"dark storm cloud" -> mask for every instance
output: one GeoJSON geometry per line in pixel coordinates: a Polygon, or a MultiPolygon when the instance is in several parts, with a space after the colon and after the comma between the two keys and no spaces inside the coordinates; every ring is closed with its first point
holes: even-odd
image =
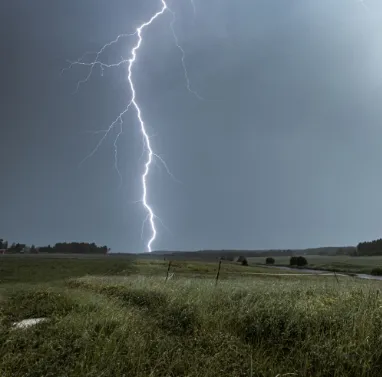
{"type": "MultiPolygon", "coordinates": [[[[380,236],[381,188],[380,169],[382,158],[380,150],[382,98],[382,5],[375,1],[367,1],[370,12],[354,0],[235,1],[195,1],[197,12],[194,18],[190,2],[171,2],[177,17],[175,28],[187,55],[186,60],[192,85],[206,100],[201,102],[186,90],[180,51],[174,46],[169,25],[172,16],[168,14],[147,30],[134,73],[140,102],[155,148],[183,184],[172,181],[160,166],[155,166],[150,177],[150,202],[172,233],[160,227],[156,248],[166,249],[298,247],[332,244],[348,244],[380,236]]],[[[67,59],[76,59],[85,51],[94,51],[120,33],[131,32],[149,13],[159,9],[159,1],[82,1],[56,2],[37,0],[33,2],[13,1],[0,5],[0,24],[4,58],[0,64],[1,85],[0,172],[2,178],[0,204],[3,215],[0,220],[1,237],[39,244],[64,240],[88,240],[110,245],[115,251],[139,251],[144,248],[139,234],[144,214],[139,204],[130,204],[140,196],[141,140],[133,111],[125,117],[125,135],[119,140],[120,168],[124,176],[124,187],[118,191],[118,177],[113,168],[113,139],[108,140],[100,150],[78,170],[78,163],[95,147],[98,138],[84,131],[105,128],[124,107],[129,97],[125,69],[106,71],[102,78],[97,69],[92,79],[73,96],[77,81],[85,77],[88,72],[78,67],[59,77],[67,59]]],[[[110,50],[110,57],[127,56],[134,40],[127,40],[110,50]]]]}

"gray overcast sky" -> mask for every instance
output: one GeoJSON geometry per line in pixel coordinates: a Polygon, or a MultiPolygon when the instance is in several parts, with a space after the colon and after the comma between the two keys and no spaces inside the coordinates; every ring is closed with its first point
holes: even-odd
{"type": "MultiPolygon", "coordinates": [[[[357,0],[195,0],[196,15],[189,0],[172,0],[169,4],[178,16],[175,27],[179,40],[187,54],[186,61],[192,86],[206,100],[200,101],[186,90],[180,52],[174,44],[170,30],[171,14],[167,13],[146,30],[134,73],[137,94],[155,151],[163,157],[180,184],[171,179],[160,164],[154,166],[149,178],[149,202],[169,230],[158,223],[158,237],[153,249],[247,248],[294,248],[325,245],[346,245],[382,237],[382,148],[382,2],[375,0],[364,0],[369,10],[357,0]]],[[[123,186],[119,188],[118,175],[114,169],[114,131],[94,156],[78,168],[79,163],[96,145],[100,137],[86,131],[106,128],[129,101],[126,67],[104,71],[103,77],[96,68],[93,77],[73,95],[77,82],[87,76],[87,68],[78,66],[60,76],[61,69],[67,66],[66,60],[79,58],[85,51],[95,51],[121,33],[130,33],[160,7],[160,0],[5,0],[0,3],[0,30],[1,34],[0,87],[0,236],[10,240],[40,245],[62,241],[92,241],[110,246],[113,251],[143,251],[145,245],[141,238],[141,225],[145,215],[140,203],[133,203],[140,198],[140,185],[142,141],[134,110],[124,117],[124,134],[118,139],[119,167],[123,176],[123,186]]],[[[111,62],[127,56],[136,39],[131,36],[105,52],[101,59],[111,62]]]]}

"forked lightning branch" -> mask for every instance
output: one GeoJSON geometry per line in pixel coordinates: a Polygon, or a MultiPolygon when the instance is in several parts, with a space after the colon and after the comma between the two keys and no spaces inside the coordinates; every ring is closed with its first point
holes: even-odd
{"type": "MultiPolygon", "coordinates": [[[[93,150],[85,157],[81,163],[90,158],[95,154],[113,129],[119,125],[119,130],[114,141],[115,156],[115,167],[121,179],[121,174],[118,169],[118,154],[117,141],[123,131],[123,117],[131,108],[135,111],[144,143],[144,150],[146,158],[141,178],[142,190],[141,202],[146,213],[146,215],[143,226],[148,222],[150,229],[150,235],[146,245],[146,251],[151,252],[153,243],[156,239],[157,233],[156,219],[159,219],[150,206],[148,199],[149,194],[148,179],[150,169],[154,159],[158,159],[165,167],[166,171],[171,175],[167,165],[163,159],[155,153],[152,147],[142,112],[140,107],[136,99],[136,88],[134,82],[134,67],[136,63],[138,53],[144,41],[144,35],[152,24],[167,13],[172,15],[170,26],[176,46],[181,51],[181,61],[185,77],[187,90],[199,99],[203,98],[191,88],[191,86],[185,62],[185,52],[180,45],[174,29],[174,25],[176,20],[175,14],[168,6],[165,0],[160,0],[160,4],[161,8],[137,28],[134,33],[126,34],[120,34],[113,40],[102,47],[98,52],[94,52],[95,57],[93,61],[89,62],[84,61],[86,56],[92,53],[86,53],[79,59],[75,61],[70,61],[70,66],[62,71],[68,70],[77,65],[85,66],[89,68],[87,76],[77,84],[76,91],[91,78],[95,67],[99,67],[102,73],[104,69],[127,66],[128,76],[128,80],[131,96],[126,106],[105,130],[97,132],[103,135],[93,150]],[[128,59],[123,59],[111,64],[107,64],[102,61],[102,55],[106,53],[109,47],[120,42],[125,38],[136,38],[136,42],[130,52],[128,59]]],[[[193,1],[191,2],[195,14],[195,6],[193,1]]]]}

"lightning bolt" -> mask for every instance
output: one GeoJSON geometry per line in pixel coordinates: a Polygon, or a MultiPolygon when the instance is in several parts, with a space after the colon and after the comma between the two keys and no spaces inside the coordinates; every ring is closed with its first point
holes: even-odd
{"type": "Polygon", "coordinates": [[[115,170],[116,170],[120,180],[120,184],[119,187],[121,187],[123,183],[123,178],[118,166],[118,150],[117,143],[119,138],[123,132],[123,121],[121,117],[120,122],[120,128],[114,141],[114,164],[115,170]]]}
{"type": "Polygon", "coordinates": [[[143,205],[147,212],[151,230],[151,236],[147,244],[147,249],[150,253],[152,250],[152,244],[156,238],[157,232],[156,226],[154,221],[155,217],[154,213],[147,200],[147,178],[154,155],[146,128],[142,117],[141,110],[136,101],[136,93],[132,77],[132,70],[136,59],[137,53],[142,43],[142,31],[164,13],[168,7],[165,1],[161,0],[162,6],[161,10],[156,13],[146,22],[137,28],[136,32],[138,37],[138,41],[131,51],[131,58],[129,59],[128,72],[128,79],[132,95],[131,101],[127,108],[131,104],[135,107],[140,125],[141,133],[142,133],[147,151],[147,160],[146,160],[144,172],[141,178],[142,180],[142,185],[143,189],[142,200],[143,205]]]}
{"type": "Polygon", "coordinates": [[[190,0],[193,10],[194,16],[196,15],[196,8],[194,0],[190,0]]]}
{"type": "MultiPolygon", "coordinates": [[[[185,78],[187,90],[194,95],[200,100],[205,100],[200,95],[191,88],[191,85],[188,73],[186,64],[185,62],[186,54],[184,50],[181,46],[179,42],[178,38],[175,32],[174,26],[176,21],[175,13],[171,10],[169,10],[171,13],[173,18],[171,23],[170,26],[174,40],[176,46],[180,51],[182,55],[181,60],[185,78]]],[[[196,8],[192,0],[191,3],[193,6],[194,12],[196,8]]]]}
{"type": "Polygon", "coordinates": [[[368,6],[365,2],[364,0],[357,0],[357,2],[361,4],[365,9],[365,10],[370,12],[370,8],[368,6]]]}
{"type": "MultiPolygon", "coordinates": [[[[102,76],[105,68],[116,68],[127,64],[127,77],[131,93],[131,98],[125,109],[124,109],[105,130],[89,131],[94,134],[98,134],[102,135],[99,141],[91,152],[80,162],[79,167],[97,152],[105,140],[114,128],[119,124],[119,129],[114,141],[114,167],[119,177],[120,185],[122,185],[122,175],[119,170],[118,165],[118,141],[123,132],[123,117],[131,108],[135,108],[143,141],[143,149],[141,159],[145,156],[144,169],[141,177],[142,189],[142,198],[136,202],[141,202],[146,212],[145,218],[142,224],[141,235],[142,240],[145,226],[149,222],[151,235],[146,245],[147,252],[152,252],[152,245],[156,238],[157,234],[157,229],[155,220],[158,220],[166,230],[168,230],[161,219],[155,214],[148,201],[148,184],[147,182],[151,167],[153,162],[158,161],[163,165],[166,171],[176,182],[181,183],[171,172],[167,164],[162,157],[153,151],[149,135],[139,105],[136,100],[136,91],[133,78],[133,69],[136,62],[137,54],[142,44],[143,40],[142,34],[146,28],[168,11],[172,16],[170,27],[175,44],[181,53],[181,61],[186,83],[187,90],[197,98],[202,101],[203,99],[197,92],[192,89],[185,60],[187,55],[181,46],[175,31],[176,14],[168,6],[165,0],[160,0],[161,6],[160,10],[153,14],[147,21],[143,23],[136,29],[134,33],[118,35],[115,39],[104,45],[98,52],[87,52],[75,61],[67,61],[69,66],[61,71],[61,74],[77,65],[88,67],[89,69],[87,76],[78,82],[74,93],[78,92],[81,86],[87,82],[91,77],[96,67],[99,67],[102,76]],[[137,41],[130,51],[130,59],[123,58],[115,63],[107,64],[101,61],[101,57],[106,50],[113,45],[119,43],[123,38],[137,37],[137,41]],[[84,60],[89,55],[93,55],[96,57],[90,62],[84,60]]],[[[194,0],[190,0],[195,16],[196,10],[194,0]]]]}
{"type": "MultiPolygon", "coordinates": [[[[96,54],[95,60],[91,63],[83,63],[81,59],[75,62],[70,62],[70,66],[66,69],[70,69],[73,65],[78,64],[86,65],[90,66],[90,69],[88,74],[85,79],[81,80],[77,83],[77,85],[75,93],[77,93],[81,85],[82,84],[86,83],[90,78],[93,72],[93,70],[96,65],[100,65],[101,71],[101,75],[103,75],[103,69],[106,67],[110,68],[111,67],[115,67],[120,65],[124,63],[126,61],[122,60],[120,63],[108,65],[100,63],[99,60],[100,55],[109,47],[117,43],[121,38],[134,36],[137,33],[132,33],[134,34],[121,34],[116,37],[116,39],[104,45],[96,54]]],[[[83,58],[88,54],[92,54],[88,52],[81,57],[83,58]]]]}

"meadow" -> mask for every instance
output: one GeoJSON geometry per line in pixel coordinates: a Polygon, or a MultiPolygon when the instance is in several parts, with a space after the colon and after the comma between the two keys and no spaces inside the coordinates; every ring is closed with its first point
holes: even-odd
{"type": "Polygon", "coordinates": [[[381,282],[338,276],[306,276],[258,266],[243,266],[232,263],[222,263],[219,279],[216,285],[217,263],[178,261],[172,264],[169,280],[165,280],[169,261],[159,260],[100,256],[90,259],[15,257],[0,258],[0,377],[32,377],[123,376],[127,377],[168,376],[210,377],[215,376],[380,376],[382,365],[382,311],[381,282]],[[47,321],[26,329],[15,329],[13,323],[28,318],[45,317],[47,321]]]}
{"type": "MultiPolygon", "coordinates": [[[[332,256],[324,255],[305,255],[308,262],[308,268],[318,269],[341,272],[370,274],[373,269],[377,267],[382,268],[382,256],[362,256],[356,257],[345,255],[332,256]]],[[[289,266],[289,261],[290,257],[278,256],[274,257],[276,265],[289,266]]],[[[265,257],[251,257],[247,259],[251,264],[258,265],[265,264],[265,257]]]]}

